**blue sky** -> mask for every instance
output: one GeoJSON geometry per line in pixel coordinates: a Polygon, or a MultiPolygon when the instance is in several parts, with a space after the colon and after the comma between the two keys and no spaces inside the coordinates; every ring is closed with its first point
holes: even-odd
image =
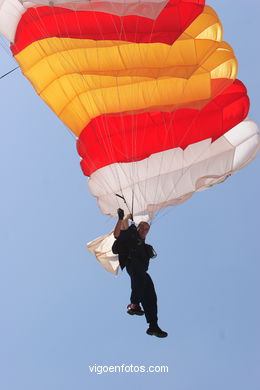
{"type": "MultiPolygon", "coordinates": [[[[159,306],[159,325],[170,334],[165,340],[145,335],[146,325],[144,318],[129,317],[125,312],[129,299],[129,277],[124,272],[115,277],[103,270],[85,247],[86,242],[110,230],[116,221],[101,215],[94,199],[90,196],[80,168],[74,140],[64,126],[38,97],[19,70],[0,80],[0,106],[1,122],[0,167],[1,186],[0,201],[0,312],[0,388],[6,390],[62,390],[112,387],[128,390],[134,386],[183,390],[230,390],[259,389],[260,379],[259,369],[260,327],[259,302],[259,200],[260,190],[259,181],[260,157],[222,184],[196,195],[183,205],[169,210],[153,224],[149,238],[158,253],[157,259],[151,261],[150,272],[156,287],[159,306]],[[169,373],[105,373],[100,375],[90,372],[89,365],[168,365],[169,373]]],[[[251,103],[250,117],[260,124],[259,25],[260,1],[214,0],[206,2],[218,12],[224,27],[224,38],[234,49],[239,62],[239,78],[247,85],[251,103]]],[[[0,50],[0,75],[16,66],[1,40],[0,50]]]]}

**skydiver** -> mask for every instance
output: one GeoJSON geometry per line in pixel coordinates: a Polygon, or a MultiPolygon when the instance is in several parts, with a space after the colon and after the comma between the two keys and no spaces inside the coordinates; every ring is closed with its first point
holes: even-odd
{"type": "Polygon", "coordinates": [[[128,220],[133,218],[130,214],[124,219],[124,211],[121,209],[117,209],[118,221],[115,227],[114,232],[115,241],[112,248],[113,253],[118,254],[120,266],[122,270],[126,268],[131,280],[131,292],[130,303],[127,307],[127,313],[131,315],[141,315],[145,314],[146,320],[149,325],[149,327],[146,332],[149,335],[154,335],[161,338],[168,336],[167,332],[161,330],[157,323],[158,319],[157,314],[157,298],[153,282],[150,276],[147,272],[150,259],[156,257],[156,254],[152,246],[145,243],[145,239],[150,229],[150,225],[147,222],[141,221],[137,227],[133,224],[128,227],[128,220]],[[144,311],[140,306],[141,302],[144,311]]]}

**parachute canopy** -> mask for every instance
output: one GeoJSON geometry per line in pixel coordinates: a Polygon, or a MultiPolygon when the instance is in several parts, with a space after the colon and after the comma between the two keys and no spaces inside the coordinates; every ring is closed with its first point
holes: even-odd
{"type": "Polygon", "coordinates": [[[155,212],[166,206],[180,204],[194,194],[224,180],[250,162],[259,151],[260,139],[258,126],[247,118],[249,103],[246,87],[236,78],[238,66],[233,49],[222,38],[222,25],[215,11],[202,0],[139,1],[133,0],[91,1],[41,0],[26,1],[10,0],[0,0],[0,31],[12,42],[11,49],[24,74],[30,81],[38,94],[77,137],[77,149],[81,159],[81,166],[85,175],[89,176],[89,189],[98,200],[99,207],[104,214],[115,216],[118,206],[137,216],[151,218],[155,212]]]}

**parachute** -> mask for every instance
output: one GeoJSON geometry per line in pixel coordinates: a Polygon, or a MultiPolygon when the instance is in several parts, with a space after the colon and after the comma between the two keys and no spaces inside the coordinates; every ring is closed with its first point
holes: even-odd
{"type": "Polygon", "coordinates": [[[92,0],[88,1],[78,0],[0,0],[0,31],[11,43],[11,50],[21,69],[39,95],[75,135],[83,173],[89,177],[88,184],[90,191],[97,199],[100,210],[106,215],[115,216],[118,207],[133,214],[136,219],[151,219],[156,212],[167,206],[177,205],[189,199],[195,192],[204,190],[224,180],[254,159],[260,148],[260,136],[257,124],[248,118],[249,104],[246,87],[237,79],[238,63],[231,46],[222,39],[223,31],[221,23],[215,11],[202,0],[92,0]]]}

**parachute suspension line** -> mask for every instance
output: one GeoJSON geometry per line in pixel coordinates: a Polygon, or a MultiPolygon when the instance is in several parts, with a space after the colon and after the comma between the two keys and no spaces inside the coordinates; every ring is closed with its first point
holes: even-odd
{"type": "MultiPolygon", "coordinates": [[[[167,130],[170,130],[174,121],[176,115],[179,108],[179,107],[177,104],[174,109],[174,111],[169,124],[167,126],[164,115],[163,116],[163,121],[165,130],[165,134],[164,141],[161,143],[165,146],[161,149],[165,151],[165,148],[167,140],[167,130]]],[[[159,162],[159,170],[157,178],[157,184],[155,185],[154,198],[154,202],[159,199],[159,195],[160,181],[162,168],[163,166],[164,154],[162,154],[160,159],[159,162]]],[[[169,45],[169,49],[166,53],[164,60],[164,64],[166,64],[170,54],[171,50],[171,45],[169,45]]],[[[157,76],[157,80],[161,75],[163,70],[163,66],[162,66],[157,76]]],[[[155,86],[152,92],[151,97],[151,99],[156,90],[157,85],[155,83],[155,86]]],[[[154,216],[156,212],[152,212],[151,223],[153,220],[154,216]]],[[[147,187],[145,184],[145,192],[147,187]]],[[[196,70],[196,68],[193,72],[193,74],[196,70]]],[[[174,161],[171,162],[174,163],[174,161]]]]}
{"type": "MultiPolygon", "coordinates": [[[[126,157],[130,158],[129,151],[132,155],[136,155],[137,146],[137,142],[141,141],[137,139],[137,132],[138,120],[132,111],[132,132],[131,143],[132,144],[128,145],[126,139],[126,132],[125,125],[121,114],[123,139],[125,144],[126,157]]],[[[132,168],[130,173],[131,177],[132,191],[132,217],[133,215],[134,189],[134,183],[138,186],[140,191],[140,184],[137,176],[139,171],[136,169],[136,163],[131,158],[131,166],[132,168]]],[[[121,21],[120,27],[120,31],[117,27],[112,18],[114,26],[120,38],[125,32],[124,25],[121,21]]],[[[116,78],[118,93],[119,101],[120,106],[121,104],[119,89],[118,78],[116,78]]],[[[135,29],[135,36],[136,38],[138,27],[138,20],[137,18],[135,29]]],[[[142,58],[141,53],[141,44],[136,45],[138,46],[140,58],[142,58]]],[[[153,26],[152,30],[154,29],[155,23],[155,19],[153,22],[153,26]]],[[[134,94],[134,86],[132,83],[132,89],[134,94]]],[[[129,58],[129,62],[134,59],[133,58],[129,58]]],[[[145,67],[145,60],[143,59],[143,64],[145,67]]],[[[151,31],[150,42],[152,37],[152,32],[151,31]]],[[[138,56],[138,53],[136,51],[135,56],[138,56]]],[[[144,205],[145,207],[145,199],[143,199],[144,205]]],[[[111,134],[108,132],[109,136],[111,134]]]]}
{"type": "Polygon", "coordinates": [[[17,67],[13,69],[1,76],[0,75],[0,79],[1,79],[13,72],[19,68],[20,68],[18,65],[17,67]]]}
{"type": "MultiPolygon", "coordinates": [[[[159,170],[157,179],[157,183],[155,186],[154,199],[155,205],[159,197],[158,193],[160,193],[160,189],[162,192],[162,190],[160,187],[161,172],[162,170],[164,159],[164,154],[162,153],[161,157],[159,160],[159,170]]],[[[167,139],[167,129],[168,131],[171,127],[175,117],[177,110],[177,106],[176,109],[173,114],[169,125],[167,126],[166,122],[165,121],[165,117],[163,116],[164,127],[166,131],[165,130],[165,134],[164,141],[161,143],[164,145],[163,150],[164,150],[166,145],[167,139]]],[[[151,220],[153,220],[154,216],[154,212],[153,211],[151,220]]],[[[174,165],[174,161],[173,160],[171,165],[174,165]]]]}
{"type": "MultiPolygon", "coordinates": [[[[137,137],[136,136],[134,140],[135,133],[134,130],[134,125],[133,120],[134,116],[132,113],[132,144],[128,145],[126,141],[126,130],[122,114],[120,115],[122,124],[121,126],[122,134],[122,141],[124,142],[125,150],[125,155],[127,159],[128,157],[129,159],[131,151],[133,154],[133,148],[136,147],[136,141],[137,137]]],[[[121,21],[120,25],[119,30],[113,19],[112,20],[112,21],[119,37],[120,37],[125,34],[124,25],[121,21]]],[[[107,125],[107,121],[105,121],[105,124],[107,128],[108,140],[109,138],[111,149],[111,153],[114,153],[114,148],[110,132],[107,125]]],[[[119,78],[115,77],[116,86],[118,93],[118,101],[121,108],[122,104],[120,97],[119,82],[119,78]]],[[[132,163],[131,182],[134,183],[135,168],[135,164],[133,161],[132,163]]],[[[93,12],[97,20],[97,25],[99,26],[100,32],[103,37],[104,41],[107,38],[104,35],[102,29],[99,24],[95,12],[93,12]]],[[[121,193],[122,193],[121,182],[118,171],[116,171],[116,172],[118,176],[118,181],[117,181],[120,188],[121,193]]],[[[122,107],[119,112],[123,111],[122,107]]],[[[119,52],[120,55],[120,48],[118,48],[119,52]]],[[[135,33],[136,34],[137,32],[137,27],[135,33]]],[[[128,206],[127,206],[129,211],[130,211],[128,206]]],[[[138,173],[137,171],[136,174],[138,173]]]]}
{"type": "MultiPolygon", "coordinates": [[[[102,130],[98,128],[97,129],[96,135],[99,142],[101,141],[108,156],[114,153],[113,145],[111,140],[111,136],[108,130],[108,125],[106,119],[102,116],[102,121],[104,126],[107,130],[107,140],[105,135],[103,133],[102,135],[102,130]]],[[[116,182],[119,184],[120,190],[122,192],[121,184],[118,171],[114,172],[114,171],[110,166],[110,171],[112,176],[114,176],[116,182]]],[[[103,37],[103,40],[107,40],[106,39],[103,33],[100,23],[99,23],[96,15],[96,11],[92,10],[92,12],[96,19],[97,25],[100,31],[100,33],[103,37]]],[[[73,9],[76,18],[80,36],[84,38],[83,33],[82,35],[81,27],[80,23],[78,19],[78,15],[76,11],[76,9],[73,9]]],[[[103,176],[102,174],[104,181],[108,182],[107,183],[109,188],[110,188],[111,192],[114,192],[114,190],[111,186],[109,181],[104,174],[103,176]]],[[[99,47],[97,43],[96,44],[96,53],[98,61],[99,63],[99,47]]],[[[82,74],[83,83],[87,84],[87,83],[82,72],[78,72],[82,74]]],[[[100,85],[102,85],[101,74],[99,75],[100,85]]],[[[86,59],[86,64],[87,62],[86,49],[84,52],[86,59]]],[[[103,96],[104,92],[104,91],[101,87],[101,92],[103,96]]],[[[95,94],[95,90],[94,92],[92,91],[93,94],[95,94]]],[[[90,159],[92,163],[94,162],[90,159]]],[[[95,100],[98,102],[98,99],[95,100]]],[[[92,88],[87,88],[90,89],[92,88]]],[[[84,149],[85,151],[85,146],[84,149]]]]}
{"type": "MultiPolygon", "coordinates": [[[[155,83],[154,87],[150,95],[150,101],[151,103],[153,97],[157,90],[157,81],[160,76],[161,76],[163,69],[163,64],[157,75],[154,79],[155,83]]],[[[146,180],[143,184],[143,189],[142,193],[143,203],[143,209],[145,208],[148,202],[147,197],[147,184],[146,180]]],[[[155,192],[154,200],[156,200],[159,185],[161,168],[162,164],[163,157],[162,157],[160,162],[160,166],[158,178],[156,187],[155,192]]],[[[142,145],[145,141],[143,140],[147,139],[146,135],[147,129],[148,115],[146,118],[146,122],[143,126],[142,124],[143,130],[144,128],[143,134],[142,145]]],[[[164,63],[165,65],[170,54],[171,49],[171,45],[169,45],[169,49],[164,59],[164,63]]],[[[155,20],[153,20],[153,25],[151,31],[150,38],[150,43],[149,41],[150,44],[152,39],[152,35],[155,25],[155,20]]],[[[149,167],[149,157],[147,157],[146,166],[147,171],[149,167]]],[[[167,139],[167,134],[165,134],[165,139],[163,143],[165,146],[167,139]]],[[[140,57],[143,58],[144,63],[143,64],[145,67],[145,59],[141,54],[141,50],[140,53],[140,57]]],[[[137,180],[137,184],[140,188],[141,183],[137,180]]],[[[165,119],[164,124],[166,130],[166,128],[165,119]]],[[[136,139],[137,137],[137,130],[136,132],[136,139]]],[[[135,142],[135,148],[137,144],[135,142]]],[[[138,47],[140,48],[140,44],[138,47]]],[[[148,196],[149,198],[149,193],[148,196]]]]}
{"type": "MultiPolygon", "coordinates": [[[[153,196],[154,203],[156,203],[156,201],[159,197],[158,192],[159,194],[160,182],[161,172],[163,164],[164,155],[162,155],[159,161],[159,170],[157,178],[157,184],[155,184],[155,190],[153,196]]],[[[171,119],[170,125],[167,126],[163,113],[162,112],[164,126],[165,130],[165,136],[162,145],[164,145],[162,149],[163,149],[164,151],[167,140],[167,131],[171,126],[171,124],[176,114],[177,106],[176,109],[171,119]]],[[[157,89],[157,81],[160,76],[161,76],[163,69],[163,64],[160,69],[155,80],[156,81],[154,87],[150,96],[150,101],[151,101],[157,89]]],[[[147,182],[145,182],[144,187],[144,201],[147,205],[146,196],[147,198],[147,182]]],[[[163,61],[165,65],[166,63],[171,51],[171,47],[170,45],[168,50],[163,61]]],[[[152,223],[154,212],[152,212],[152,217],[151,215],[150,222],[152,223]]],[[[149,160],[149,156],[147,159],[147,169],[148,171],[149,160]]],[[[146,130],[147,131],[145,128],[144,134],[146,130]]],[[[145,133],[144,136],[145,138],[145,133]]]]}
{"type": "MultiPolygon", "coordinates": [[[[181,108],[181,105],[177,105],[174,107],[174,111],[170,121],[168,125],[166,123],[164,115],[163,117],[164,127],[166,131],[165,132],[165,137],[162,145],[166,146],[167,136],[167,130],[170,130],[177,114],[178,109],[181,108]]],[[[161,171],[163,166],[163,162],[164,154],[162,154],[160,161],[159,173],[158,173],[156,189],[155,190],[155,195],[154,199],[156,204],[156,199],[158,199],[158,192],[160,185],[161,171]]],[[[166,63],[170,53],[171,46],[170,46],[165,58],[165,62],[163,63],[166,63]]],[[[160,210],[156,211],[152,215],[152,221],[154,220],[155,216],[160,210]]],[[[181,138],[184,138],[186,134],[190,131],[191,127],[190,125],[189,128],[185,135],[181,138]]],[[[196,66],[192,73],[193,75],[197,69],[197,67],[196,66]]],[[[173,182],[173,190],[174,188],[176,183],[173,182]]],[[[184,88],[185,90],[187,87],[187,83],[184,88]]],[[[174,165],[174,161],[172,161],[172,165],[174,165]]],[[[173,154],[172,159],[174,159],[174,155],[173,154]]],[[[182,174],[179,180],[180,180],[183,175],[182,174]]],[[[166,148],[164,146],[163,150],[166,148]]],[[[170,195],[172,192],[171,190],[170,195]]]]}
{"type": "Polygon", "coordinates": [[[115,196],[116,196],[122,199],[126,205],[130,214],[131,214],[131,211],[126,201],[124,196],[122,194],[122,196],[116,193],[115,196]]]}
{"type": "Polygon", "coordinates": [[[134,209],[134,186],[132,189],[132,212],[131,210],[132,219],[133,221],[134,209]]]}
{"type": "MultiPolygon", "coordinates": [[[[147,195],[147,182],[142,183],[136,175],[138,175],[137,162],[132,161],[132,183],[138,186],[140,194],[142,194],[142,204],[141,209],[145,209],[147,202],[148,204],[147,195]],[[142,186],[142,191],[140,190],[142,186]]],[[[132,132],[132,155],[137,155],[136,150],[137,152],[137,141],[141,146],[145,141],[143,140],[147,139],[146,135],[147,129],[148,116],[146,117],[146,121],[142,125],[143,129],[142,136],[142,141],[137,139],[137,135],[138,119],[136,116],[136,123],[134,123],[134,113],[132,113],[133,118],[132,123],[133,121],[132,132]]],[[[161,74],[163,69],[160,69],[156,78],[155,79],[155,85],[150,96],[150,102],[157,89],[157,85],[156,81],[161,74]]],[[[141,45],[143,44],[138,44],[140,59],[141,57],[143,61],[143,65],[145,68],[145,57],[141,55],[141,45]]],[[[155,25],[156,20],[153,20],[153,24],[150,36],[149,43],[151,43],[152,35],[155,25]]],[[[164,61],[166,64],[170,52],[171,46],[169,46],[169,50],[166,54],[164,61]]],[[[159,173],[156,189],[155,194],[158,191],[160,174],[159,173]]],[[[148,171],[149,164],[149,160],[147,157],[146,164],[146,168],[148,171]]],[[[165,138],[164,144],[166,144],[167,136],[165,138]]],[[[136,35],[137,33],[137,24],[136,26],[136,35]]],[[[159,164],[162,165],[162,160],[159,164]]],[[[165,126],[166,129],[166,123],[165,126]]],[[[137,23],[138,25],[138,20],[137,23]]],[[[140,199],[139,202],[140,204],[140,199]]]]}
{"type": "MultiPolygon", "coordinates": [[[[147,139],[146,135],[147,131],[148,117],[147,115],[144,123],[140,123],[140,119],[138,119],[138,115],[132,112],[132,156],[137,156],[138,146],[141,154],[145,143],[147,139]],[[138,129],[141,125],[143,129],[142,137],[138,129]]],[[[132,215],[134,215],[134,197],[135,193],[134,189],[137,185],[137,192],[139,196],[137,200],[138,201],[139,209],[144,210],[148,202],[147,198],[146,187],[147,182],[143,182],[139,174],[138,166],[138,162],[132,159],[132,215]]],[[[138,43],[137,48],[139,50],[135,52],[135,56],[138,57],[138,53],[139,51],[139,57],[142,62],[142,67],[145,68],[146,64],[145,56],[142,55],[142,50],[143,43],[138,43]]],[[[156,19],[153,19],[153,22],[149,38],[145,44],[151,44],[152,39],[152,35],[156,24],[156,19]]],[[[134,41],[136,41],[137,35],[140,25],[139,19],[136,19],[135,32],[135,36],[134,41]]],[[[149,161],[147,158],[146,163],[146,169],[148,172],[149,165],[149,161]]],[[[149,106],[151,102],[147,102],[147,109],[149,106]]],[[[132,89],[134,90],[134,85],[132,85],[132,89]]]]}
{"type": "MultiPolygon", "coordinates": [[[[122,106],[122,102],[120,96],[119,76],[115,76],[115,82],[117,90],[118,99],[119,105],[119,113],[121,120],[122,140],[124,144],[126,158],[129,159],[129,158],[131,151],[131,145],[127,144],[126,130],[122,112],[124,111],[122,106]],[[130,148],[130,153],[129,151],[130,148]]],[[[112,22],[117,33],[119,37],[119,39],[126,34],[122,20],[121,18],[120,21],[120,28],[118,28],[113,18],[112,17],[112,22]]],[[[108,136],[110,140],[111,144],[111,148],[114,152],[114,148],[109,129],[108,130],[108,136]]],[[[119,178],[119,173],[117,170],[118,178],[118,183],[120,187],[121,192],[122,192],[120,176],[119,178]]],[[[118,53],[121,57],[120,47],[117,47],[118,53]]],[[[104,40],[107,39],[105,38],[101,28],[100,30],[104,40]]],[[[132,182],[133,184],[133,168],[132,171],[132,182]]],[[[95,15],[96,17],[96,13],[94,13],[95,15]]],[[[131,215],[131,210],[130,213],[131,215]]]]}
{"type": "MultiPolygon", "coordinates": [[[[126,141],[126,131],[125,126],[122,115],[120,115],[122,122],[122,135],[123,133],[122,139],[125,145],[125,155],[128,159],[130,156],[129,152],[133,153],[137,146],[137,130],[135,131],[137,124],[134,123],[134,115],[132,112],[132,144],[128,145],[126,141]]],[[[138,170],[136,170],[136,163],[131,160],[132,163],[131,166],[132,167],[130,175],[131,175],[131,180],[132,184],[134,183],[140,187],[139,180],[135,180],[135,175],[138,175],[138,170]]],[[[119,30],[113,19],[112,21],[119,37],[126,34],[125,33],[124,25],[121,21],[119,30]]],[[[118,91],[118,97],[119,105],[122,106],[121,100],[120,98],[118,78],[116,76],[116,87],[118,91]]],[[[99,24],[97,19],[97,24],[99,28],[104,40],[106,39],[99,24]]],[[[118,183],[120,186],[121,193],[122,191],[120,178],[118,178],[118,183]]],[[[137,21],[135,31],[135,35],[137,34],[137,30],[138,20],[137,21]]],[[[140,57],[142,58],[140,49],[140,45],[138,45],[140,57]]],[[[111,139],[110,132],[108,130],[108,138],[111,139]]],[[[111,148],[114,152],[114,148],[111,140],[111,148]]],[[[155,19],[153,22],[153,30],[155,25],[155,19]]],[[[152,36],[152,31],[149,39],[151,40],[152,36]]],[[[93,13],[96,18],[96,14],[93,10],[93,13]]],[[[129,58],[129,61],[134,59],[133,58],[129,58]]],[[[122,108],[119,112],[123,112],[122,108]]],[[[133,91],[135,86],[132,86],[133,91]]],[[[136,57],[138,54],[136,51],[136,57]]],[[[118,171],[117,173],[118,177],[119,175],[118,171]]],[[[144,200],[144,206],[145,204],[145,198],[144,200]]],[[[119,50],[119,55],[120,53],[120,47],[119,50]]],[[[106,125],[107,127],[107,122],[106,125]]]]}
{"type": "MultiPolygon", "coordinates": [[[[107,140],[105,136],[102,136],[102,130],[100,133],[104,147],[106,148],[107,155],[113,156],[115,154],[115,150],[110,132],[109,126],[105,116],[102,116],[102,121],[105,128],[106,128],[107,140]]],[[[119,170],[120,166],[121,165],[117,164],[117,169],[114,171],[110,163],[109,168],[112,175],[115,179],[115,183],[117,183],[118,188],[123,195],[123,193],[119,170]]],[[[104,41],[107,39],[98,20],[96,11],[92,10],[94,16],[96,20],[97,25],[101,35],[104,41]]],[[[115,76],[115,87],[117,88],[119,105],[122,107],[121,99],[120,98],[118,78],[119,77],[115,76]]],[[[96,46],[97,58],[99,58],[100,49],[96,41],[96,46]]],[[[124,123],[122,127],[124,133],[123,140],[127,140],[126,139],[126,133],[124,123]]],[[[122,31],[123,24],[121,23],[120,29],[120,33],[118,33],[121,37],[122,31]]],[[[127,156],[127,145],[126,141],[125,142],[126,158],[127,156]]],[[[102,97],[104,95],[104,88],[101,88],[102,97]]],[[[100,85],[102,85],[101,80],[101,74],[99,75],[100,81],[100,85]]],[[[125,205],[126,204],[130,213],[130,211],[128,206],[124,198],[125,205]]],[[[112,17],[113,23],[116,29],[117,29],[115,24],[112,17]]],[[[113,192],[116,190],[114,188],[113,192]]],[[[102,100],[105,101],[105,99],[102,100]]]]}
{"type": "MultiPolygon", "coordinates": [[[[143,204],[142,210],[146,209],[149,199],[150,194],[147,190],[147,181],[144,182],[144,183],[137,180],[137,184],[139,188],[139,192],[142,196],[143,204]],[[147,197],[148,194],[148,199],[147,197]]],[[[139,143],[140,141],[143,146],[146,141],[147,143],[147,133],[149,130],[147,129],[148,123],[148,116],[147,114],[144,126],[143,136],[142,140],[138,140],[139,143]]],[[[152,26],[148,43],[152,45],[152,38],[156,23],[156,19],[153,19],[153,23],[152,26]]],[[[145,57],[141,55],[141,49],[139,45],[140,50],[139,54],[140,56],[143,60],[143,65],[145,68],[145,61],[146,63],[145,57]]],[[[146,170],[148,173],[149,167],[149,160],[147,157],[146,166],[146,170]]],[[[136,117],[136,121],[138,122],[138,117],[136,117]]],[[[150,100],[150,106],[151,104],[151,98],[150,100]]],[[[136,132],[136,138],[137,136],[137,130],[136,132]]],[[[149,112],[151,109],[150,107],[149,112]]],[[[138,173],[138,168],[137,171],[138,173]]]]}

